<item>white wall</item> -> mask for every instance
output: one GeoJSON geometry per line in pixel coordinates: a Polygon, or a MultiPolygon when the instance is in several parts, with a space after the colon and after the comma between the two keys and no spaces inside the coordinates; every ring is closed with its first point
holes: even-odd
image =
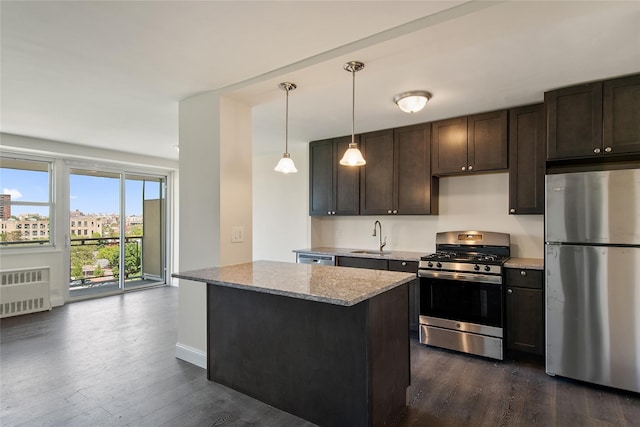
{"type": "Polygon", "coordinates": [[[512,256],[543,258],[543,215],[508,215],[508,173],[489,174],[440,178],[440,210],[437,216],[363,216],[351,217],[316,217],[312,219],[312,246],[322,246],[373,249],[377,249],[379,237],[372,237],[373,225],[376,219],[382,221],[383,233],[387,238],[386,250],[400,250],[430,253],[435,250],[435,235],[438,231],[461,230],[477,230],[502,232],[511,234],[512,256]]]}
{"type": "Polygon", "coordinates": [[[310,226],[311,222],[308,212],[309,176],[308,143],[304,142],[290,143],[289,150],[298,172],[294,174],[283,174],[274,171],[274,167],[282,156],[282,151],[274,151],[254,154],[253,175],[253,194],[254,206],[253,215],[254,231],[253,260],[268,260],[290,262],[295,261],[295,256],[291,250],[309,247],[311,243],[310,234],[310,226]]]}
{"type": "MultiPolygon", "coordinates": [[[[55,213],[54,233],[52,237],[53,247],[45,248],[3,248],[0,253],[1,269],[8,269],[50,266],[51,295],[52,306],[60,306],[69,299],[69,261],[65,245],[69,221],[69,190],[68,169],[65,160],[73,160],[79,162],[96,163],[116,165],[132,170],[168,174],[168,186],[173,186],[173,172],[178,166],[177,161],[78,145],[10,134],[0,133],[1,146],[3,154],[25,155],[54,161],[55,213]]],[[[176,252],[177,248],[170,246],[168,250],[176,252]]],[[[169,265],[170,272],[173,266],[169,265]]]]}
{"type": "Polygon", "coordinates": [[[508,173],[481,174],[466,176],[440,178],[439,216],[370,216],[308,217],[308,144],[297,144],[291,153],[299,172],[286,177],[273,171],[273,167],[282,154],[278,152],[262,153],[254,157],[254,259],[267,259],[285,261],[294,261],[292,250],[321,246],[372,249],[377,249],[379,238],[371,236],[375,219],[380,220],[383,226],[383,233],[387,238],[387,249],[429,253],[435,250],[435,234],[439,231],[470,229],[510,233],[512,245],[512,256],[543,258],[543,215],[508,215],[508,173]]]}
{"type": "MultiPolygon", "coordinates": [[[[208,92],[180,102],[179,114],[180,162],[180,272],[196,269],[252,261],[252,229],[251,110],[248,106],[226,98],[215,92],[208,92]],[[245,238],[243,243],[231,243],[231,229],[234,225],[244,227],[245,238]]],[[[185,280],[179,280],[179,305],[176,356],[202,367],[206,367],[206,284],[185,280]]]]}

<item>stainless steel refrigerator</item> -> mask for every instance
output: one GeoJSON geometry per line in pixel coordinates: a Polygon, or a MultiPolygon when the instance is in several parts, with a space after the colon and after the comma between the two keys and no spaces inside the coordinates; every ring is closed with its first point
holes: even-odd
{"type": "Polygon", "coordinates": [[[622,170],[585,172],[548,175],[546,181],[545,254],[546,308],[546,373],[637,392],[640,392],[640,168],[622,170]]]}

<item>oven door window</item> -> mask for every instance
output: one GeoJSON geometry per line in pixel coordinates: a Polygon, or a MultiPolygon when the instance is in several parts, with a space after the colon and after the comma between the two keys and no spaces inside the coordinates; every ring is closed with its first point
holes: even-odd
{"type": "Polygon", "coordinates": [[[420,278],[420,311],[422,315],[498,327],[502,327],[502,285],[459,281],[444,279],[436,279],[420,278]]]}

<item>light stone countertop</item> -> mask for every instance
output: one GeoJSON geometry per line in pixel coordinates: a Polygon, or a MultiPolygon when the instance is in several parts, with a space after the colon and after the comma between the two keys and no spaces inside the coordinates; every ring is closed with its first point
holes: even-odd
{"type": "Polygon", "coordinates": [[[391,251],[387,254],[365,253],[354,253],[354,251],[360,251],[365,250],[375,252],[375,249],[338,248],[332,247],[315,247],[308,249],[297,249],[292,251],[295,253],[306,253],[324,255],[344,256],[368,258],[383,259],[406,261],[420,261],[420,257],[429,254],[430,252],[391,251]]]}
{"type": "Polygon", "coordinates": [[[539,258],[520,258],[512,257],[505,263],[505,267],[508,268],[533,269],[532,270],[544,270],[544,260],[539,258]]]}
{"type": "Polygon", "coordinates": [[[303,299],[345,306],[351,306],[380,294],[415,279],[415,273],[405,273],[376,270],[268,261],[256,261],[247,263],[222,267],[214,267],[191,271],[175,273],[171,277],[202,282],[213,285],[218,285],[303,299]]]}

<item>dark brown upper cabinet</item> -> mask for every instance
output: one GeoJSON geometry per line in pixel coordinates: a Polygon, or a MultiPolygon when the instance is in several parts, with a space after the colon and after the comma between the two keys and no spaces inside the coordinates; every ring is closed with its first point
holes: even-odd
{"type": "Polygon", "coordinates": [[[509,214],[544,214],[544,187],[545,165],[545,124],[544,103],[510,109],[509,116],[509,214]]]}
{"type": "Polygon", "coordinates": [[[339,161],[351,141],[351,136],[310,142],[310,182],[309,215],[359,215],[359,205],[360,173],[359,168],[340,165],[339,161]]]}
{"type": "Polygon", "coordinates": [[[576,158],[600,155],[602,148],[602,82],[597,82],[555,90],[545,93],[545,102],[547,113],[547,158],[550,160],[576,158]]]}
{"type": "Polygon", "coordinates": [[[606,81],[603,85],[603,149],[606,155],[608,152],[615,154],[640,152],[640,74],[606,81]]]}
{"type": "Polygon", "coordinates": [[[640,74],[630,76],[586,84],[545,92],[545,103],[547,110],[547,160],[602,158],[635,153],[640,153],[640,74]]]}
{"type": "Polygon", "coordinates": [[[507,169],[508,165],[507,128],[507,110],[479,114],[434,122],[432,126],[432,174],[439,175],[463,174],[507,169]]]}
{"type": "Polygon", "coordinates": [[[438,178],[432,178],[430,167],[430,123],[395,129],[373,132],[361,135],[361,149],[367,163],[361,170],[360,211],[361,215],[424,215],[437,214],[438,178]]]}

